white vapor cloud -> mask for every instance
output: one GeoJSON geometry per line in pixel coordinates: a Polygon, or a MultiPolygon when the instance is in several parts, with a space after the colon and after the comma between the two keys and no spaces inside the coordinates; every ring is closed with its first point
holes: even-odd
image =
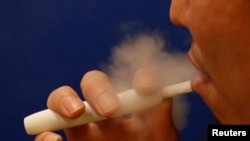
{"type": "MultiPolygon", "coordinates": [[[[132,79],[135,72],[138,69],[145,66],[148,66],[156,68],[157,72],[161,77],[164,81],[164,85],[168,85],[177,83],[185,81],[192,79],[194,73],[194,69],[188,60],[186,53],[180,53],[176,52],[174,53],[170,53],[164,50],[165,45],[165,41],[160,35],[155,32],[150,34],[139,34],[135,36],[128,36],[118,45],[113,48],[112,53],[109,64],[103,66],[104,71],[106,71],[111,78],[114,85],[118,91],[122,91],[131,88],[132,79]]],[[[186,118],[187,118],[189,102],[185,98],[185,96],[179,96],[174,98],[173,114],[173,118],[176,125],[179,130],[184,128],[187,122],[186,118]]]]}

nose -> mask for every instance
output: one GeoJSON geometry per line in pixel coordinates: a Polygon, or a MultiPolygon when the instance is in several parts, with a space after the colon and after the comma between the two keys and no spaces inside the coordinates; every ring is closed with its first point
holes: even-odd
{"type": "Polygon", "coordinates": [[[177,25],[184,26],[184,27],[188,27],[188,16],[189,10],[190,0],[172,0],[170,10],[170,18],[171,22],[177,25]]]}

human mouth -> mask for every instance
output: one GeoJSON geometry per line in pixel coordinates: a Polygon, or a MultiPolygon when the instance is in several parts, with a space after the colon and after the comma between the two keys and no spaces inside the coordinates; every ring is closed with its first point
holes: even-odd
{"type": "Polygon", "coordinates": [[[199,93],[206,89],[208,85],[212,83],[209,82],[211,82],[211,78],[207,72],[205,70],[199,62],[198,64],[197,54],[196,56],[192,50],[190,50],[190,52],[188,54],[189,59],[194,66],[197,70],[197,71],[192,81],[192,86],[193,90],[199,93]]]}
{"type": "Polygon", "coordinates": [[[192,88],[195,92],[202,93],[207,87],[208,86],[212,83],[209,82],[211,82],[211,78],[205,73],[198,70],[197,73],[192,81],[191,86],[192,84],[192,88]]]}

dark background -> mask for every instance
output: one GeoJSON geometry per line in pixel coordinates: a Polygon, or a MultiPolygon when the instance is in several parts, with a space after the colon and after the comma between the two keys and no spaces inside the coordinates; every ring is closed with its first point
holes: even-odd
{"type": "MultiPolygon", "coordinates": [[[[30,141],[35,137],[26,134],[23,125],[23,118],[28,115],[39,110],[46,108],[46,100],[49,94],[53,89],[66,84],[71,86],[79,92],[79,83],[82,76],[85,72],[94,69],[100,69],[100,64],[107,62],[110,55],[110,49],[123,39],[125,34],[135,34],[139,32],[150,32],[156,30],[160,31],[165,39],[171,41],[169,43],[173,49],[177,49],[183,51],[187,51],[190,43],[185,42],[190,35],[186,29],[172,25],[169,19],[169,12],[170,0],[64,0],[22,0],[18,1],[10,0],[0,1],[0,86],[1,106],[0,105],[1,118],[0,141],[13,141],[17,140],[30,141]]],[[[215,118],[201,100],[199,96],[194,93],[187,96],[191,104],[188,127],[181,132],[181,141],[200,141],[206,139],[207,124],[216,122],[215,118]]]]}

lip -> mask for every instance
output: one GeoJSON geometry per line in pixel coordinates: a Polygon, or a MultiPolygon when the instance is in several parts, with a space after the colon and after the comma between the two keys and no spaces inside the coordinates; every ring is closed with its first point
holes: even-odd
{"type": "Polygon", "coordinates": [[[192,89],[197,92],[199,93],[203,91],[203,90],[208,87],[207,86],[211,84],[210,81],[211,83],[211,78],[209,74],[205,71],[204,67],[202,67],[201,63],[198,63],[198,59],[194,53],[193,51],[189,51],[188,56],[190,61],[197,70],[197,71],[192,81],[192,89]]]}

